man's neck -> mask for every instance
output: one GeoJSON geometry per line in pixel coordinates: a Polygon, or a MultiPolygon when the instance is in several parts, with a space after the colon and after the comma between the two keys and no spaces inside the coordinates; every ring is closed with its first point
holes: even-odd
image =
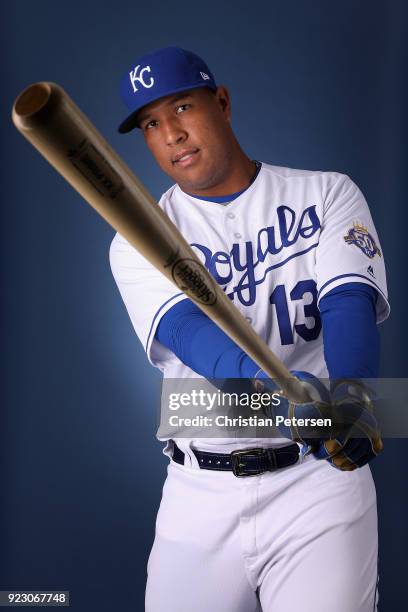
{"type": "Polygon", "coordinates": [[[255,162],[251,160],[242,152],[242,156],[238,163],[234,163],[227,177],[215,185],[207,188],[199,189],[184,189],[182,185],[180,185],[182,190],[193,195],[205,197],[217,197],[226,196],[244,190],[250,185],[257,173],[257,166],[255,162]]]}

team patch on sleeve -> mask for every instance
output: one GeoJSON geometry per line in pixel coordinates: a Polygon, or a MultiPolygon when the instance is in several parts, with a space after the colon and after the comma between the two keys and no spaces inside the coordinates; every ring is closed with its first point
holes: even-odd
{"type": "Polygon", "coordinates": [[[347,244],[356,246],[370,259],[374,258],[377,253],[381,258],[381,252],[375,241],[375,240],[366,227],[359,222],[355,221],[352,228],[348,229],[344,239],[347,244]]]}

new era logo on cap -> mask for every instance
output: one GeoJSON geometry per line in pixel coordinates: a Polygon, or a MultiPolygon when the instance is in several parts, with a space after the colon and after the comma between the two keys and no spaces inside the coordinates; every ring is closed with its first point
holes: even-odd
{"type": "Polygon", "coordinates": [[[138,59],[122,78],[120,92],[123,101],[131,113],[119,127],[119,132],[124,133],[128,132],[137,126],[137,113],[141,108],[158,99],[168,95],[200,87],[208,87],[215,90],[217,87],[213,75],[203,60],[192,52],[176,47],[168,47],[146,55],[138,59]]]}

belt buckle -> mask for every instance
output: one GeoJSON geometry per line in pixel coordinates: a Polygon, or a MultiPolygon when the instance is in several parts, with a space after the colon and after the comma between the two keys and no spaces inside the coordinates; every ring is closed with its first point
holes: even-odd
{"type": "Polygon", "coordinates": [[[256,476],[268,470],[259,470],[255,472],[247,473],[240,470],[246,465],[240,462],[240,458],[242,455],[259,456],[267,455],[267,449],[261,448],[252,448],[241,450],[232,451],[230,454],[233,474],[237,477],[256,476]]]}

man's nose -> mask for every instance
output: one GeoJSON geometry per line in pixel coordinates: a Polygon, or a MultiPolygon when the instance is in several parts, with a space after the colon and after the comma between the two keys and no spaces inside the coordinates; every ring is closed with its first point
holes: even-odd
{"type": "Polygon", "coordinates": [[[172,145],[179,144],[185,141],[187,137],[186,131],[180,126],[179,122],[174,120],[170,120],[165,122],[164,128],[165,136],[166,143],[170,146],[172,145]]]}

